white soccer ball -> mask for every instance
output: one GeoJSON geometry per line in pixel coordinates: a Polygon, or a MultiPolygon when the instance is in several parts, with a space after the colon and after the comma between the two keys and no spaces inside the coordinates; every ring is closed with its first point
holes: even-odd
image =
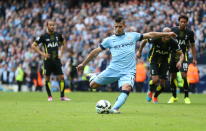
{"type": "Polygon", "coordinates": [[[99,114],[108,114],[110,109],[111,109],[111,103],[107,100],[99,100],[96,104],[96,112],[99,114]]]}

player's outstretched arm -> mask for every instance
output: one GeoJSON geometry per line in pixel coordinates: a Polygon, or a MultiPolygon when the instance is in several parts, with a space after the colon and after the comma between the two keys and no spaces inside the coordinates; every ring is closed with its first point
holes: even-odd
{"type": "Polygon", "coordinates": [[[155,38],[160,37],[176,37],[177,35],[173,32],[147,32],[149,33],[144,33],[143,35],[143,39],[155,38]]]}
{"type": "Polygon", "coordinates": [[[136,54],[137,58],[140,59],[141,57],[142,51],[148,41],[147,39],[143,40],[142,40],[140,44],[140,46],[136,54]]]}
{"type": "Polygon", "coordinates": [[[33,42],[32,47],[33,50],[38,53],[45,58],[49,58],[49,54],[47,54],[41,51],[38,46],[36,42],[33,42]]]}
{"type": "Polygon", "coordinates": [[[85,65],[87,64],[95,57],[102,51],[102,48],[99,47],[91,51],[83,62],[76,67],[77,69],[77,71],[82,71],[85,65]]]}

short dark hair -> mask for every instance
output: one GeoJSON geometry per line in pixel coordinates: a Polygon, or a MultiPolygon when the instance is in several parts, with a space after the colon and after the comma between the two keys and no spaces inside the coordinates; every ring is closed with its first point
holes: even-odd
{"type": "Polygon", "coordinates": [[[185,15],[180,15],[178,19],[179,22],[181,20],[179,19],[184,19],[188,21],[188,17],[185,15]]]}
{"type": "Polygon", "coordinates": [[[124,23],[124,20],[122,16],[118,16],[116,17],[115,18],[115,22],[117,22],[118,23],[123,21],[124,23]]]}

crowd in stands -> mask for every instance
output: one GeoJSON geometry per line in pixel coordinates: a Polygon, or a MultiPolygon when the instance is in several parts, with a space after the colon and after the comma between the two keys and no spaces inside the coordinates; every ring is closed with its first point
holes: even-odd
{"type": "MultiPolygon", "coordinates": [[[[98,46],[102,39],[113,33],[112,30],[113,17],[118,14],[119,14],[125,17],[127,26],[126,31],[136,31],[142,33],[153,31],[161,31],[163,27],[167,26],[169,27],[176,26],[179,14],[186,14],[189,18],[189,27],[195,32],[195,43],[198,54],[199,55],[204,52],[206,45],[206,5],[204,0],[193,1],[187,0],[182,1],[176,0],[156,0],[152,1],[148,0],[147,1],[137,0],[128,0],[114,1],[104,0],[92,2],[92,0],[88,0],[88,2],[69,0],[9,0],[5,1],[0,1],[0,72],[1,76],[7,72],[5,76],[0,78],[10,84],[15,82],[14,75],[19,63],[21,63],[25,73],[25,81],[27,82],[31,81],[29,76],[31,75],[30,63],[34,61],[38,62],[39,70],[42,65],[41,57],[36,54],[31,48],[31,45],[35,38],[45,32],[45,24],[48,19],[53,19],[56,23],[56,30],[62,33],[67,42],[64,55],[62,56],[63,70],[66,77],[67,85],[74,89],[74,83],[86,80],[83,73],[78,73],[75,68],[77,64],[81,62],[90,51],[98,46]]],[[[108,52],[104,52],[96,58],[93,62],[91,62],[85,72],[99,72],[104,65],[105,60],[109,60],[108,52]]],[[[145,61],[149,50],[149,46],[144,49],[143,58],[145,61]]]]}

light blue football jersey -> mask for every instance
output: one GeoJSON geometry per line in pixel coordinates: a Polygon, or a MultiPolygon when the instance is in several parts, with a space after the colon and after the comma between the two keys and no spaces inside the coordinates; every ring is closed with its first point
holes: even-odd
{"type": "MultiPolygon", "coordinates": [[[[112,57],[112,59],[108,67],[107,68],[114,71],[114,73],[123,74],[128,74],[132,73],[132,74],[136,72],[136,52],[135,48],[136,48],[137,41],[140,41],[143,37],[143,35],[139,33],[135,32],[126,32],[125,34],[120,36],[114,35],[111,36],[104,39],[102,43],[100,45],[101,48],[104,49],[108,48],[110,50],[112,57]]],[[[112,76],[111,74],[110,76],[112,76]]]]}

